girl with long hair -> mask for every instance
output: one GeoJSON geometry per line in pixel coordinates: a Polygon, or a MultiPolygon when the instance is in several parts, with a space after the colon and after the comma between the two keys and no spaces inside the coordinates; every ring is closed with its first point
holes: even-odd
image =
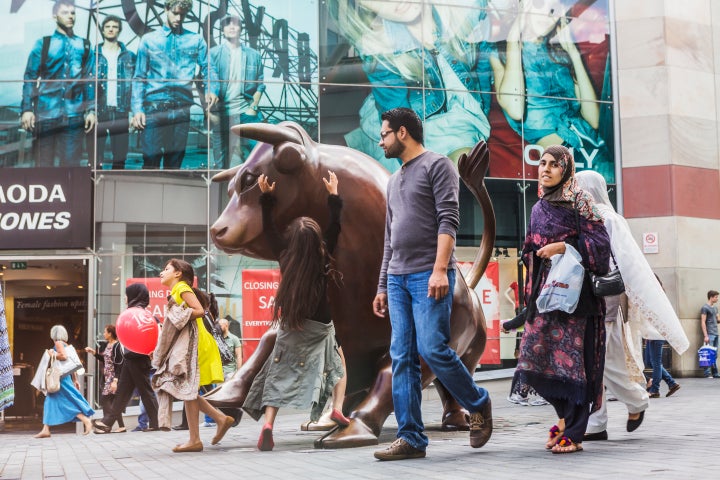
{"type": "Polygon", "coordinates": [[[272,218],[272,209],[275,203],[275,183],[270,184],[265,174],[258,178],[265,236],[280,265],[282,277],[275,299],[273,320],[278,329],[277,337],[273,352],[253,382],[243,407],[256,421],[264,414],[266,421],[257,444],[259,450],[268,451],[274,448],[273,429],[275,418],[280,407],[306,408],[312,406],[311,420],[317,421],[329,396],[333,396],[333,410],[329,418],[342,427],[348,425],[350,421],[341,413],[346,383],[341,351],[336,339],[327,296],[328,281],[340,281],[338,272],[332,269],[332,256],[340,231],[340,212],[343,204],[337,192],[338,180],[334,173],[329,171],[329,179],[323,179],[329,195],[330,220],[325,235],[315,220],[305,217],[296,218],[288,226],[283,235],[279,234],[272,218]]]}
{"type": "MultiPolygon", "coordinates": [[[[193,267],[187,262],[179,259],[170,259],[160,274],[161,283],[171,289],[170,298],[177,305],[185,305],[192,310],[192,317],[195,321],[188,322],[184,328],[189,328],[190,342],[178,344],[176,348],[187,348],[188,343],[192,349],[197,341],[197,363],[188,367],[199,371],[199,383],[185,390],[189,393],[183,397],[190,437],[186,443],[180,444],[173,448],[173,452],[198,452],[204,449],[199,433],[199,412],[201,411],[212,418],[217,424],[216,434],[213,438],[211,444],[217,444],[234,422],[233,418],[222,413],[197,393],[199,386],[223,382],[223,376],[221,360],[217,345],[213,337],[204,327],[202,318],[206,310],[191,287],[195,279],[193,267]]],[[[170,368],[161,369],[153,378],[154,389],[171,392],[174,379],[172,375],[173,369],[171,365],[166,366],[170,368]]],[[[189,372],[184,378],[198,378],[197,372],[189,372]]],[[[169,354],[166,361],[172,361],[175,355],[169,354]]],[[[165,325],[163,332],[169,328],[165,325]]],[[[164,428],[170,425],[163,423],[164,428]]],[[[191,351],[190,358],[195,353],[191,351]]],[[[163,414],[166,409],[161,409],[163,414]]]]}

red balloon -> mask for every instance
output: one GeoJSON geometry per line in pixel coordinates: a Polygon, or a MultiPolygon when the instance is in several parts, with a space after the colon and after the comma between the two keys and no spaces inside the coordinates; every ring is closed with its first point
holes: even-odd
{"type": "Polygon", "coordinates": [[[139,307],[133,307],[127,309],[118,316],[116,323],[116,332],[118,339],[123,346],[136,353],[143,354],[148,354],[154,351],[159,335],[159,325],[151,314],[146,309],[139,307]]]}

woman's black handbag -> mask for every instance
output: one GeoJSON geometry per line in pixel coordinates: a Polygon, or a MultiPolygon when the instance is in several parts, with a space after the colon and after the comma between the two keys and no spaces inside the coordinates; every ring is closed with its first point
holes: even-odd
{"type": "Polygon", "coordinates": [[[616,265],[614,269],[604,276],[600,276],[590,273],[592,289],[595,295],[604,297],[618,295],[625,291],[625,286],[619,270],[616,265]]]}
{"type": "MultiPolygon", "coordinates": [[[[611,257],[613,261],[614,267],[610,272],[603,276],[595,275],[586,268],[588,274],[591,281],[591,287],[593,292],[596,297],[602,297],[618,295],[622,294],[625,290],[625,285],[617,265],[614,255],[611,250],[611,257]]],[[[579,214],[575,209],[576,223],[579,236],[581,231],[580,229],[579,214]]],[[[584,249],[584,245],[581,238],[579,238],[579,242],[584,249]]]]}
{"type": "Polygon", "coordinates": [[[214,338],[218,347],[221,359],[223,365],[229,364],[235,362],[234,352],[228,346],[225,341],[220,327],[211,314],[206,310],[203,317],[203,323],[206,329],[214,338]]]}

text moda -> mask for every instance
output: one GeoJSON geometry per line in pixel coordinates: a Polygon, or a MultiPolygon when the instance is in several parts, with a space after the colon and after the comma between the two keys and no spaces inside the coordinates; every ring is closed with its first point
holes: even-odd
{"type": "Polygon", "coordinates": [[[51,203],[57,201],[64,203],[68,202],[67,201],[61,185],[57,184],[53,185],[50,190],[44,185],[31,185],[27,186],[19,184],[14,184],[7,187],[0,186],[0,203],[12,203],[16,204],[25,202],[26,200],[32,203],[39,203],[46,202],[51,203]]]}

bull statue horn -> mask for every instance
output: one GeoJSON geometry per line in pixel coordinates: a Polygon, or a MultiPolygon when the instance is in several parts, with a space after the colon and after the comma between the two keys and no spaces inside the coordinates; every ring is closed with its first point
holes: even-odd
{"type": "Polygon", "coordinates": [[[211,180],[213,182],[224,182],[229,180],[233,178],[236,174],[242,167],[242,165],[238,165],[236,166],[218,173],[213,176],[211,180]]]}
{"type": "Polygon", "coordinates": [[[298,131],[280,125],[261,123],[252,123],[248,124],[234,125],[231,129],[232,133],[242,137],[251,139],[277,146],[282,143],[289,142],[302,145],[302,139],[298,131]]]}

